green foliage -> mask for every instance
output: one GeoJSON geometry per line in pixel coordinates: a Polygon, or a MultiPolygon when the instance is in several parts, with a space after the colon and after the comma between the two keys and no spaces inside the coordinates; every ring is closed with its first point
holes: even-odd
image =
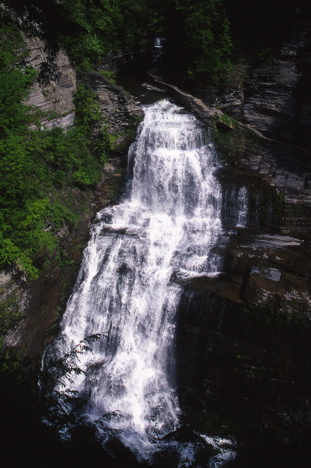
{"type": "Polygon", "coordinates": [[[80,133],[89,139],[95,128],[96,137],[92,142],[92,147],[93,153],[97,155],[98,160],[102,163],[105,162],[106,154],[114,150],[115,146],[115,142],[117,137],[109,132],[106,124],[102,119],[97,95],[85,84],[80,84],[74,97],[74,101],[76,108],[76,116],[75,121],[80,133]]]}
{"type": "Polygon", "coordinates": [[[227,114],[223,113],[219,115],[214,115],[213,120],[213,138],[221,158],[230,163],[236,164],[236,162],[240,160],[241,155],[251,152],[258,151],[259,144],[257,135],[252,131],[241,127],[236,120],[230,117],[227,114]]]}
{"type": "Polygon", "coordinates": [[[110,133],[106,124],[101,124],[99,133],[98,134],[97,138],[95,141],[93,146],[94,150],[98,156],[99,160],[103,163],[104,163],[106,159],[106,155],[110,153],[115,150],[117,135],[113,134],[110,133]]]}
{"type": "MultiPolygon", "coordinates": [[[[155,36],[163,36],[167,38],[166,47],[167,67],[176,72],[175,76],[190,80],[201,81],[202,85],[218,85],[226,81],[232,68],[232,53],[235,45],[235,52],[243,49],[252,60],[269,62],[273,60],[276,47],[292,34],[297,17],[294,13],[297,6],[293,0],[280,5],[280,0],[255,0],[246,2],[242,0],[200,0],[194,2],[187,0],[31,0],[24,2],[18,0],[3,0],[4,5],[15,10],[15,14],[32,34],[41,38],[48,44],[48,48],[55,51],[60,44],[64,45],[69,54],[74,65],[81,71],[86,72],[111,51],[137,49],[148,46],[155,36]]],[[[299,5],[302,17],[310,15],[310,7],[305,0],[299,5]]],[[[8,65],[10,58],[0,52],[0,58],[8,65]]],[[[2,14],[7,25],[7,13],[2,9],[2,14]]]]}
{"type": "Polygon", "coordinates": [[[230,24],[228,19],[223,12],[223,0],[213,0],[205,1],[201,0],[194,3],[187,0],[175,0],[173,9],[174,23],[173,30],[169,32],[170,47],[171,47],[168,59],[178,70],[182,69],[184,76],[187,80],[199,79],[207,85],[214,84],[218,84],[224,80],[232,67],[230,60],[233,47],[230,32],[230,24]]]}
{"type": "Polygon", "coordinates": [[[20,33],[13,23],[5,23],[0,26],[0,37],[2,44],[0,51],[0,136],[1,138],[7,135],[14,129],[16,134],[25,128],[28,118],[26,108],[20,103],[26,94],[28,86],[32,83],[35,75],[35,70],[28,68],[23,68],[17,65],[18,61],[23,58],[22,54],[18,51],[22,44],[22,37],[20,33]]]}
{"type": "Polygon", "coordinates": [[[80,0],[76,2],[72,0],[65,0],[66,15],[79,27],[78,39],[65,34],[62,37],[62,42],[66,44],[67,49],[74,62],[81,70],[86,71],[88,67],[97,62],[108,52],[112,50],[117,50],[146,45],[148,40],[148,35],[151,31],[156,35],[163,24],[163,12],[166,3],[171,1],[131,0],[120,0],[116,1],[108,0],[80,0]]]}
{"type": "Polygon", "coordinates": [[[78,187],[81,191],[96,184],[100,177],[101,169],[107,153],[113,149],[114,141],[101,117],[97,96],[87,86],[80,86],[75,96],[76,112],[75,126],[66,132],[59,128],[29,131],[30,114],[22,102],[35,75],[32,70],[23,69],[16,64],[18,52],[22,45],[21,36],[16,26],[8,20],[0,30],[4,46],[0,54],[0,193],[0,269],[10,265],[25,273],[28,279],[36,279],[40,272],[35,263],[39,255],[59,257],[59,248],[58,231],[65,226],[72,227],[77,224],[77,214],[70,200],[59,197],[57,193],[78,187]]]}
{"type": "Polygon", "coordinates": [[[29,6],[14,6],[21,18],[27,16],[32,23],[43,25],[47,32],[45,39],[52,49],[58,42],[64,45],[74,65],[82,72],[86,72],[100,61],[108,52],[122,49],[147,47],[156,36],[165,36],[167,40],[167,65],[189,80],[200,78],[206,84],[218,84],[225,80],[232,67],[230,60],[233,47],[230,30],[230,23],[225,11],[227,7],[225,0],[200,0],[194,3],[187,0],[64,0],[60,1],[50,0],[47,5],[41,0],[31,0],[29,6]],[[55,37],[50,37],[54,29],[55,37]]]}
{"type": "Polygon", "coordinates": [[[116,81],[115,77],[116,73],[114,71],[110,70],[109,70],[103,69],[105,70],[100,70],[100,72],[99,73],[104,77],[108,79],[111,83],[116,84],[116,81]]]}
{"type": "MultiPolygon", "coordinates": [[[[68,390],[68,384],[72,383],[74,375],[80,375],[86,373],[80,366],[80,356],[87,352],[93,352],[92,344],[106,338],[106,333],[98,333],[90,336],[83,339],[75,346],[63,356],[58,359],[51,362],[46,361],[44,370],[40,372],[40,377],[45,403],[45,420],[52,424],[58,430],[70,437],[73,427],[80,423],[84,422],[79,413],[86,401],[77,391],[68,390]]],[[[101,418],[107,418],[110,414],[106,414],[92,424],[95,426],[100,425],[101,418]]],[[[109,413],[113,415],[118,413],[109,413]]]]}
{"type": "Polygon", "coordinates": [[[98,98],[96,94],[88,87],[86,85],[80,84],[77,89],[77,91],[74,98],[74,102],[76,107],[76,113],[75,122],[83,133],[88,136],[92,133],[92,129],[95,124],[100,121],[101,117],[100,110],[98,103],[98,98]]]}
{"type": "Polygon", "coordinates": [[[75,213],[66,206],[58,201],[54,201],[53,203],[48,205],[45,213],[46,217],[46,222],[51,229],[56,232],[60,229],[65,226],[71,226],[75,227],[77,225],[78,217],[76,213],[75,213]]]}
{"type": "Polygon", "coordinates": [[[17,324],[20,320],[22,316],[16,301],[16,297],[13,293],[10,297],[0,304],[0,349],[2,348],[4,337],[9,330],[17,324]]]}
{"type": "Polygon", "coordinates": [[[275,58],[273,57],[273,53],[271,49],[269,48],[267,48],[257,53],[257,59],[260,64],[271,64],[275,63],[275,58]]]}

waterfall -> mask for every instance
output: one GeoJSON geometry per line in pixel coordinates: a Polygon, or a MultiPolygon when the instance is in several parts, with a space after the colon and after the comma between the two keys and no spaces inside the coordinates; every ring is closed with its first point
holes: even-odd
{"type": "Polygon", "coordinates": [[[248,195],[247,190],[245,186],[242,186],[239,190],[237,199],[236,210],[238,214],[237,226],[241,227],[245,227],[247,223],[248,209],[248,195]]]}
{"type": "Polygon", "coordinates": [[[152,61],[155,63],[157,63],[161,61],[163,54],[163,47],[165,42],[165,38],[161,37],[158,37],[154,39],[154,41],[152,49],[152,61]]]}
{"type": "Polygon", "coordinates": [[[231,230],[237,227],[248,227],[249,209],[249,190],[243,185],[239,186],[232,184],[224,188],[222,208],[222,219],[223,225],[226,229],[231,230]]]}
{"type": "MultiPolygon", "coordinates": [[[[175,314],[183,288],[170,279],[175,275],[188,277],[219,271],[221,258],[211,251],[222,233],[221,212],[221,188],[213,173],[218,161],[203,127],[197,119],[166,99],[144,108],[145,118],[139,128],[137,139],[129,151],[129,167],[130,179],[120,204],[99,211],[91,232],[91,238],[86,248],[79,276],[61,323],[61,333],[45,353],[44,366],[49,367],[53,361],[59,359],[90,335],[103,334],[92,345],[92,350],[85,349],[79,355],[79,368],[84,372],[76,374],[72,372],[66,382],[66,389],[86,400],[78,416],[91,424],[106,416],[97,430],[103,441],[107,438],[107,428],[119,431],[117,438],[134,452],[139,460],[148,460],[158,448],[158,441],[178,427],[180,410],[175,392],[173,375],[171,371],[172,349],[175,327],[175,314]]],[[[58,381],[56,389],[62,389],[58,381]]]]}

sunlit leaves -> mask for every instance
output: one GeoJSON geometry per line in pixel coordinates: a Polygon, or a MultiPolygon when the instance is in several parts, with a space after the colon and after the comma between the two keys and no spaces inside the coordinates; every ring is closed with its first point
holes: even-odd
{"type": "Polygon", "coordinates": [[[78,187],[82,190],[97,183],[106,152],[112,147],[112,138],[101,121],[100,111],[96,96],[92,91],[83,87],[79,89],[75,99],[77,111],[76,126],[66,131],[60,128],[49,130],[28,130],[29,114],[22,101],[33,78],[33,72],[21,68],[13,60],[19,53],[15,51],[16,37],[20,38],[16,27],[12,22],[2,30],[5,46],[0,55],[2,67],[0,66],[0,239],[0,269],[10,265],[33,279],[37,277],[39,272],[34,263],[39,256],[49,256],[53,252],[57,255],[58,243],[57,232],[64,227],[72,227],[77,223],[77,217],[66,203],[62,203],[57,195],[59,190],[65,190],[71,187],[78,187]],[[96,125],[98,138],[93,138],[93,126],[96,125]]]}

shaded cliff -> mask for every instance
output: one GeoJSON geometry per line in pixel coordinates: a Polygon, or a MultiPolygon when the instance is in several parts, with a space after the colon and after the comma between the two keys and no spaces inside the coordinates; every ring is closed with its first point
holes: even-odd
{"type": "Polygon", "coordinates": [[[214,139],[223,163],[218,175],[223,187],[223,224],[231,232],[225,252],[224,272],[213,278],[198,278],[183,282],[184,294],[179,307],[175,351],[176,380],[181,404],[186,422],[201,430],[226,434],[234,433],[242,449],[234,466],[291,466],[294,462],[300,467],[308,466],[311,456],[308,444],[311,429],[309,392],[310,386],[311,290],[310,286],[311,272],[310,254],[311,214],[310,89],[306,84],[310,79],[310,24],[305,22],[265,63],[250,67],[247,79],[217,95],[196,88],[191,95],[156,78],[158,85],[162,83],[178,101],[214,129],[214,139]],[[237,194],[242,187],[246,192],[248,211],[243,227],[236,228],[237,194]]]}

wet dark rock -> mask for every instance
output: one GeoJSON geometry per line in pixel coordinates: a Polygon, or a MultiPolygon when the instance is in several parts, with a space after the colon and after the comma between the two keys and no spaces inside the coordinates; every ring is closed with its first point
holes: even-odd
{"type": "Polygon", "coordinates": [[[135,468],[140,468],[146,466],[143,462],[142,464],[138,462],[135,456],[130,449],[122,444],[119,439],[111,437],[109,441],[105,445],[105,449],[112,458],[116,460],[117,466],[122,462],[122,466],[127,466],[135,468]]]}
{"type": "Polygon", "coordinates": [[[162,461],[162,464],[166,459],[166,463],[169,461],[170,466],[175,467],[180,466],[180,462],[186,461],[188,466],[195,468],[206,467],[210,459],[213,454],[214,450],[213,446],[207,443],[200,435],[196,434],[190,426],[184,425],[164,436],[161,440],[161,450],[159,454],[155,459],[158,463],[162,461]],[[190,458],[184,458],[187,451],[189,451],[190,458]],[[179,460],[179,459],[181,453],[184,457],[179,460]],[[174,464],[174,459],[176,460],[174,464]]]}
{"type": "Polygon", "coordinates": [[[201,275],[196,277],[186,278],[180,278],[177,274],[173,274],[171,280],[172,281],[183,286],[186,289],[209,292],[213,292],[223,297],[227,297],[236,302],[241,302],[240,296],[240,292],[242,284],[242,275],[229,275],[225,273],[220,273],[215,276],[201,275]]]}
{"type": "Polygon", "coordinates": [[[216,125],[216,144],[224,165],[215,174],[222,184],[226,205],[223,209],[224,228],[233,229],[226,249],[223,273],[215,278],[201,277],[182,281],[184,292],[178,309],[175,349],[176,378],[179,397],[185,420],[196,426],[232,433],[262,454],[268,439],[284,453],[296,453],[304,459],[311,459],[310,448],[306,442],[306,434],[310,434],[310,405],[309,401],[311,341],[311,254],[310,250],[311,228],[311,195],[310,186],[311,160],[310,115],[311,109],[310,89],[305,84],[310,81],[310,25],[305,25],[296,38],[284,45],[277,59],[253,69],[243,89],[209,100],[202,93],[201,100],[174,88],[172,92],[175,98],[204,122],[216,125]],[[234,201],[234,192],[241,186],[247,187],[250,198],[247,228],[235,228],[230,206],[234,201]],[[223,119],[215,104],[236,120],[231,129],[221,127],[223,119]]]}
{"type": "Polygon", "coordinates": [[[197,442],[199,438],[200,437],[196,434],[195,434],[192,428],[188,426],[184,425],[165,435],[162,439],[164,441],[175,441],[180,443],[191,442],[197,442]]]}
{"type": "Polygon", "coordinates": [[[184,292],[179,308],[175,350],[176,374],[180,404],[184,413],[184,418],[199,429],[208,427],[217,433],[234,434],[239,443],[240,438],[245,441],[251,433],[254,443],[259,441],[264,428],[269,428],[272,438],[283,444],[285,439],[291,441],[300,439],[308,430],[310,422],[308,397],[310,381],[308,370],[310,363],[310,325],[299,308],[292,310],[292,315],[288,315],[282,306],[275,302],[275,290],[278,286],[276,270],[267,269],[263,271],[262,282],[258,285],[274,296],[261,305],[254,296],[253,301],[241,305],[208,293],[188,290],[184,292]]]}

